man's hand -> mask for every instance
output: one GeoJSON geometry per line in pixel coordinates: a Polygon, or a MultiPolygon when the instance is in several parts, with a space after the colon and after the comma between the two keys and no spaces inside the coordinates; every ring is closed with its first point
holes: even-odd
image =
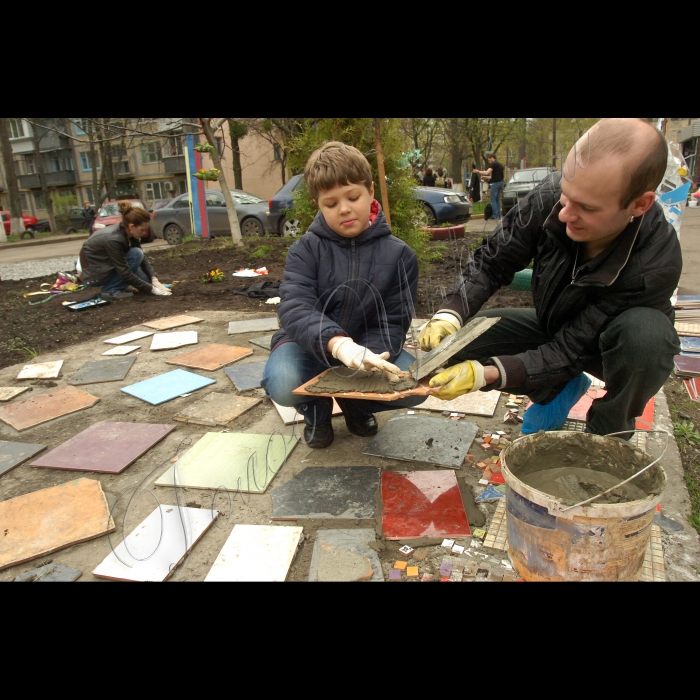
{"type": "Polygon", "coordinates": [[[343,338],[334,345],[332,352],[333,357],[339,360],[350,369],[361,369],[369,371],[376,370],[382,371],[389,381],[396,382],[399,378],[398,376],[401,372],[400,368],[386,361],[390,355],[388,352],[377,355],[365,347],[357,344],[350,338],[343,338]]]}
{"type": "Polygon", "coordinates": [[[152,294],[158,296],[171,296],[172,292],[166,288],[153,285],[151,292],[152,294]]]}
{"type": "Polygon", "coordinates": [[[457,332],[460,328],[458,319],[450,314],[438,314],[429,321],[420,333],[419,338],[420,348],[425,351],[429,351],[437,347],[444,338],[457,332]],[[448,320],[447,315],[452,320],[448,320]]]}
{"type": "Polygon", "coordinates": [[[484,376],[484,368],[482,364],[476,361],[466,361],[450,367],[433,377],[429,383],[430,387],[442,387],[435,396],[444,400],[451,400],[461,395],[479,390],[487,383],[484,376]]]}

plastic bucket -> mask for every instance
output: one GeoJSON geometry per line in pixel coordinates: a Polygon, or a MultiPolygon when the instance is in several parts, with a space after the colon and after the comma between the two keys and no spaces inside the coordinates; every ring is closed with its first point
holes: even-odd
{"type": "Polygon", "coordinates": [[[527,268],[516,273],[512,282],[507,288],[516,291],[531,291],[532,274],[534,270],[527,268]]]}
{"type": "MultiPolygon", "coordinates": [[[[550,441],[567,440],[578,453],[595,450],[597,454],[603,453],[609,467],[604,470],[621,481],[639,470],[639,459],[646,465],[653,461],[644,452],[622,440],[569,431],[555,431],[527,436],[516,441],[501,453],[502,472],[506,483],[507,526],[509,551],[516,571],[526,581],[637,581],[650,538],[652,521],[666,484],[665,471],[657,464],[631,482],[650,495],[642,499],[628,502],[603,504],[597,502],[572,508],[570,503],[531,487],[522,480],[534,472],[541,471],[544,460],[538,465],[538,456],[557,444],[550,441]]],[[[579,465],[586,467],[584,457],[579,465]]]]}

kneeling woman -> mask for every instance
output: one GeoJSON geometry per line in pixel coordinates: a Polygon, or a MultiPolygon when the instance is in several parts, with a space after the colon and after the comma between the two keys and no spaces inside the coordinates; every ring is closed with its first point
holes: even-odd
{"type": "Polygon", "coordinates": [[[102,287],[101,297],[108,300],[128,298],[134,294],[124,291],[130,285],[142,292],[160,296],[168,296],[172,293],[159,282],[141,247],[141,240],[149,234],[150,214],[140,207],[134,207],[130,201],[120,201],[118,205],[122,220],[119,224],[109,226],[92,234],[85,242],[80,253],[80,266],[78,272],[85,283],[93,287],[102,287]]]}

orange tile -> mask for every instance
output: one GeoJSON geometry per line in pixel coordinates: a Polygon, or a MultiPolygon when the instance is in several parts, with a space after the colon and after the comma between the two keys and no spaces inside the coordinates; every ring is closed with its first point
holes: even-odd
{"type": "Polygon", "coordinates": [[[108,504],[99,481],[92,479],[82,478],[70,482],[13,498],[0,503],[0,570],[106,534],[115,530],[108,504]]]}
{"type": "Polygon", "coordinates": [[[408,562],[399,560],[398,562],[397,560],[393,568],[396,569],[403,570],[407,568],[407,563],[408,562]]]}
{"type": "Polygon", "coordinates": [[[253,349],[214,343],[184,354],[178,356],[166,362],[168,364],[213,371],[253,354],[253,349]]]}
{"type": "Polygon", "coordinates": [[[412,578],[417,578],[419,575],[419,567],[415,566],[409,566],[411,567],[407,567],[406,571],[407,577],[412,578]]]}

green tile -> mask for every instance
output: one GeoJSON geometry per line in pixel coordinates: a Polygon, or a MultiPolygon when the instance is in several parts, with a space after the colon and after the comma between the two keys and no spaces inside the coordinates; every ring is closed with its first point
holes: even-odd
{"type": "Polygon", "coordinates": [[[179,486],[189,488],[263,493],[299,439],[291,436],[237,433],[211,433],[206,434],[154,483],[159,486],[179,486]],[[257,456],[248,463],[252,454],[257,456]]]}

